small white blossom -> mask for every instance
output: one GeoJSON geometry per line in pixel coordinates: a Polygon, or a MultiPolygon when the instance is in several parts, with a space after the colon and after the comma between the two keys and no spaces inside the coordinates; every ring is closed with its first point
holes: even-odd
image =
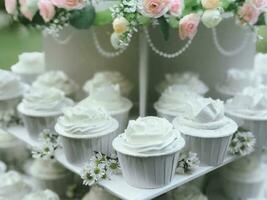
{"type": "Polygon", "coordinates": [[[198,167],[200,163],[199,158],[198,158],[196,153],[190,152],[184,152],[180,154],[180,158],[179,159],[177,168],[176,172],[180,174],[184,174],[190,172],[198,167]]]}

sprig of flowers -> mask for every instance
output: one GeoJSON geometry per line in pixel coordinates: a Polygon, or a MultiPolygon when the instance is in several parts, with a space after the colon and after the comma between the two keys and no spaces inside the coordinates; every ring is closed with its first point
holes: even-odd
{"type": "Polygon", "coordinates": [[[181,153],[179,159],[176,171],[177,173],[182,174],[189,173],[199,167],[200,162],[199,158],[198,158],[196,153],[186,151],[181,153]]]}
{"type": "Polygon", "coordinates": [[[256,140],[254,135],[250,131],[242,130],[238,130],[234,135],[230,144],[229,148],[229,152],[234,155],[245,155],[249,154],[254,151],[254,147],[256,143],[256,140]]]}
{"type": "Polygon", "coordinates": [[[103,180],[110,179],[110,175],[113,174],[120,172],[120,168],[118,160],[115,156],[109,157],[103,154],[96,152],[95,151],[95,155],[91,157],[89,163],[84,166],[81,173],[81,177],[83,180],[83,184],[91,186],[101,180],[103,180]]]}
{"type": "Polygon", "coordinates": [[[52,131],[48,129],[44,129],[42,133],[40,135],[40,140],[42,143],[41,147],[37,147],[33,148],[32,153],[33,158],[42,159],[46,160],[49,159],[54,159],[55,151],[60,147],[58,141],[58,135],[56,134],[52,131]]]}

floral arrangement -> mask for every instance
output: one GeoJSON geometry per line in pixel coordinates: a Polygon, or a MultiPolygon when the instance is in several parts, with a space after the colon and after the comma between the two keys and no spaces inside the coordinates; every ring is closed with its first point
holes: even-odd
{"type": "Polygon", "coordinates": [[[192,40],[196,35],[200,21],[208,28],[214,28],[221,22],[225,13],[229,13],[235,16],[239,25],[249,27],[253,30],[255,25],[262,25],[266,24],[264,16],[267,8],[267,0],[121,0],[115,1],[114,6],[105,11],[97,12],[95,8],[96,1],[86,0],[5,0],[6,11],[20,22],[26,25],[31,25],[40,28],[49,30],[53,33],[57,32],[66,26],[71,25],[79,29],[87,29],[94,25],[102,25],[112,23],[114,32],[111,36],[111,43],[116,48],[125,48],[129,43],[134,32],[138,31],[142,27],[146,26],[150,24],[159,25],[165,39],[168,39],[170,27],[178,30],[179,36],[182,40],[188,39],[192,40]]]}
{"type": "Polygon", "coordinates": [[[199,166],[200,162],[199,158],[198,158],[196,153],[190,152],[182,152],[179,159],[176,171],[179,174],[184,174],[189,173],[196,169],[199,166]]]}
{"type": "Polygon", "coordinates": [[[142,27],[150,24],[159,25],[165,39],[168,39],[170,28],[177,29],[181,39],[193,39],[197,32],[200,21],[208,28],[216,27],[222,20],[225,13],[229,13],[235,16],[239,25],[243,26],[247,26],[254,30],[254,25],[261,25],[266,24],[265,19],[265,15],[267,8],[267,0],[121,0],[115,1],[115,5],[106,11],[97,12],[95,8],[95,1],[87,0],[5,0],[6,11],[23,24],[49,30],[53,33],[57,32],[66,26],[71,25],[79,29],[87,29],[94,25],[102,25],[112,23],[114,32],[111,36],[111,43],[116,48],[123,48],[128,45],[134,32],[138,31],[142,27]]]}
{"type": "Polygon", "coordinates": [[[60,147],[58,141],[58,135],[56,134],[52,131],[48,129],[44,129],[42,133],[40,135],[41,146],[37,148],[33,148],[32,153],[32,157],[34,158],[47,160],[48,159],[52,159],[56,158],[54,156],[56,150],[60,147]]]}
{"type": "Polygon", "coordinates": [[[95,151],[95,155],[91,157],[89,163],[86,164],[83,168],[81,173],[81,177],[83,180],[84,185],[88,185],[90,186],[102,180],[110,179],[110,175],[113,174],[120,172],[120,168],[118,158],[117,160],[116,156],[109,157],[105,155],[95,151]]]}
{"type": "Polygon", "coordinates": [[[254,147],[256,143],[256,141],[255,136],[250,132],[245,130],[239,129],[234,135],[230,144],[229,148],[229,152],[234,155],[239,155],[243,156],[249,154],[254,151],[254,147]]]}

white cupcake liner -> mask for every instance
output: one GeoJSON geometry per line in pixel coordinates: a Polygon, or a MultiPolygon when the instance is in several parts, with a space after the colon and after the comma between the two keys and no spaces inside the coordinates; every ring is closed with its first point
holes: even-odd
{"type": "Polygon", "coordinates": [[[65,155],[68,161],[72,163],[77,165],[81,165],[89,161],[91,157],[92,156],[93,156],[95,151],[100,152],[109,156],[116,153],[112,146],[112,142],[114,138],[118,135],[117,130],[113,132],[100,137],[90,138],[73,138],[60,135],[60,140],[62,144],[65,155]]]}
{"type": "Polygon", "coordinates": [[[20,115],[22,115],[22,119],[27,130],[31,138],[36,141],[39,140],[40,133],[45,129],[55,130],[54,129],[54,127],[56,123],[56,121],[59,116],[60,115],[41,117],[31,116],[23,114],[20,115]]]}
{"type": "Polygon", "coordinates": [[[137,157],[117,152],[118,157],[119,161],[122,171],[123,177],[129,185],[139,188],[157,188],[162,187],[169,184],[172,180],[173,176],[174,176],[178,161],[179,157],[179,151],[174,153],[165,155],[158,156],[144,157],[137,157]]]}
{"type": "Polygon", "coordinates": [[[215,166],[222,164],[226,157],[228,150],[228,148],[232,138],[232,135],[227,136],[223,137],[213,138],[206,138],[196,137],[188,135],[182,134],[184,138],[186,141],[186,148],[193,152],[197,153],[201,163],[204,163],[208,165],[215,166]]]}

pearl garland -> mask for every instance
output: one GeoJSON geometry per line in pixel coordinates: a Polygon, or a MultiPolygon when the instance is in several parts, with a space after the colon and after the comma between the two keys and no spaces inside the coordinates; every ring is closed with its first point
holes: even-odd
{"type": "Polygon", "coordinates": [[[92,33],[94,44],[98,52],[98,53],[107,58],[112,58],[117,57],[124,53],[125,52],[127,48],[124,48],[119,50],[115,52],[109,52],[105,50],[101,47],[100,43],[97,37],[97,35],[94,29],[93,28],[92,33]]]}
{"type": "Polygon", "coordinates": [[[188,40],[188,42],[180,49],[173,53],[167,53],[160,50],[156,47],[152,41],[152,40],[150,36],[147,28],[145,28],[144,31],[149,45],[154,52],[160,56],[162,56],[162,57],[170,59],[175,58],[179,56],[187,50],[190,46],[192,42],[192,40],[188,40]]]}
{"type": "Polygon", "coordinates": [[[73,38],[74,32],[73,30],[71,33],[70,32],[68,36],[65,37],[67,38],[61,39],[59,38],[61,37],[53,35],[46,31],[44,31],[45,36],[46,35],[50,35],[54,40],[55,41],[59,44],[64,45],[65,45],[70,42],[70,40],[73,38]]]}
{"type": "Polygon", "coordinates": [[[220,53],[225,56],[233,56],[239,53],[245,48],[248,43],[250,36],[249,32],[248,34],[247,32],[246,35],[241,44],[238,48],[231,50],[227,50],[224,48],[223,48],[218,39],[217,31],[216,28],[212,28],[212,31],[213,41],[215,45],[215,46],[220,53]]]}

